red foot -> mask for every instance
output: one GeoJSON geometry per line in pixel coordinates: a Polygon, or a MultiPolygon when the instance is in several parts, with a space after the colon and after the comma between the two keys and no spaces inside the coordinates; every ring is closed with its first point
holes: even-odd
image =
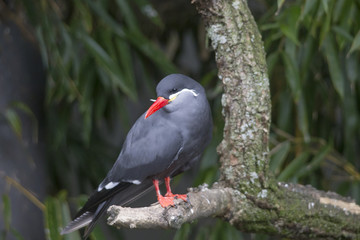
{"type": "Polygon", "coordinates": [[[165,194],[165,197],[172,197],[177,199],[181,199],[186,202],[188,201],[188,197],[187,194],[174,194],[170,192],[169,194],[169,192],[165,194]]]}
{"type": "Polygon", "coordinates": [[[163,196],[161,195],[159,187],[159,182],[157,179],[153,179],[153,183],[155,187],[156,192],[159,204],[164,208],[168,207],[169,206],[174,206],[174,199],[181,199],[186,202],[188,201],[188,197],[186,194],[182,195],[178,194],[174,194],[171,192],[170,183],[170,177],[166,177],[165,180],[165,184],[167,189],[167,193],[163,196]]]}
{"type": "Polygon", "coordinates": [[[169,206],[174,206],[174,197],[172,196],[160,196],[162,195],[158,196],[158,201],[160,205],[164,208],[168,207],[169,206]]]}

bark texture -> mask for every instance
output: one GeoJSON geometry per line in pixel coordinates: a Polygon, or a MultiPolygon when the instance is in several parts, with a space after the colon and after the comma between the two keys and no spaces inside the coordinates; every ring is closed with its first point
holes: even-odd
{"type": "Polygon", "coordinates": [[[202,189],[189,193],[190,203],[181,202],[175,208],[163,209],[158,206],[138,209],[130,209],[113,206],[109,211],[110,215],[109,224],[119,227],[179,227],[182,223],[192,221],[200,217],[216,216],[228,221],[241,231],[274,234],[293,239],[360,239],[360,207],[350,199],[344,198],[336,194],[319,191],[309,186],[303,186],[295,184],[277,183],[268,170],[268,143],[271,111],[270,100],[269,82],[263,45],[257,26],[248,8],[246,0],[197,0],[193,2],[205,22],[209,37],[216,54],[216,59],[219,71],[219,79],[223,81],[224,93],[222,98],[223,112],[225,119],[224,138],[218,149],[221,165],[221,176],[218,183],[210,189],[202,189]]]}

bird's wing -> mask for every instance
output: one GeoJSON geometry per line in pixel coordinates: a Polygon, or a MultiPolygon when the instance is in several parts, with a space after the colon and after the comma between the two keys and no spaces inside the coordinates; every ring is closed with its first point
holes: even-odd
{"type": "Polygon", "coordinates": [[[175,161],[176,161],[184,145],[182,136],[179,130],[173,125],[167,124],[156,119],[150,120],[155,115],[147,119],[140,117],[129,132],[127,137],[124,143],[123,148],[116,162],[111,170],[100,186],[104,187],[111,182],[130,182],[138,184],[149,177],[156,176],[162,173],[166,174],[169,170],[169,166],[175,161]]]}

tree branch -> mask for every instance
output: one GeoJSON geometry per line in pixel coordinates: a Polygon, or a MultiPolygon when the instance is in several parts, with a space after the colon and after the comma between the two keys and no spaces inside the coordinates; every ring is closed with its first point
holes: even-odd
{"type": "Polygon", "coordinates": [[[206,185],[189,192],[188,195],[189,201],[184,203],[181,199],[176,201],[176,207],[172,207],[164,209],[158,204],[149,207],[139,208],[129,208],[117,206],[111,206],[108,210],[109,215],[108,224],[118,227],[133,228],[180,228],[182,224],[193,221],[197,219],[212,216],[220,216],[227,212],[231,204],[233,191],[229,188],[218,188],[208,189],[206,185]]]}
{"type": "Polygon", "coordinates": [[[303,239],[315,238],[332,239],[358,239],[360,235],[360,207],[354,203],[351,199],[345,198],[331,192],[326,193],[315,189],[310,186],[304,186],[296,184],[278,183],[279,187],[276,192],[268,191],[263,191],[261,196],[252,197],[230,188],[225,188],[216,183],[212,189],[203,186],[189,192],[189,202],[177,201],[176,206],[164,209],[158,204],[149,207],[137,208],[129,208],[117,206],[111,206],[108,210],[108,224],[120,228],[180,228],[182,224],[206,217],[221,217],[240,229],[252,232],[264,232],[268,234],[278,234],[284,237],[303,239]],[[268,201],[276,197],[276,202],[268,201]]]}

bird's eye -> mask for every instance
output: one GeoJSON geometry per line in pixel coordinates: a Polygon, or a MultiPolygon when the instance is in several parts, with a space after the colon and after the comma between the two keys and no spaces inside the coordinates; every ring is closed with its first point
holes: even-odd
{"type": "Polygon", "coordinates": [[[169,92],[172,94],[177,92],[179,90],[176,88],[172,88],[169,92]]]}

